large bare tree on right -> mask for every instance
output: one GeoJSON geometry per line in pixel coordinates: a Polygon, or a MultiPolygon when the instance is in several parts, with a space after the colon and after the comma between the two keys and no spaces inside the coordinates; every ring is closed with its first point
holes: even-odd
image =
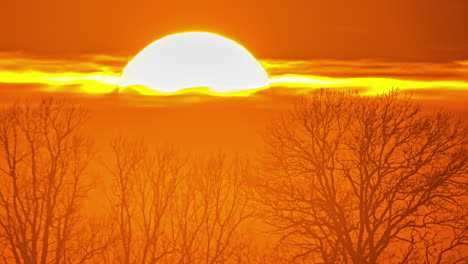
{"type": "Polygon", "coordinates": [[[400,96],[397,91],[374,97],[364,97],[352,93],[332,92],[322,90],[311,97],[298,102],[290,113],[272,124],[266,136],[268,148],[263,176],[258,193],[265,207],[268,221],[281,236],[280,242],[288,248],[289,262],[338,263],[455,263],[467,261],[466,256],[468,242],[467,231],[467,128],[449,114],[442,112],[426,113],[408,97],[400,96]]]}

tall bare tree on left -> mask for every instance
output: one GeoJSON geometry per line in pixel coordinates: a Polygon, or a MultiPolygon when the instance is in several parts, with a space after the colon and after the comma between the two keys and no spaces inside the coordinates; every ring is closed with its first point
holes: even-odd
{"type": "Polygon", "coordinates": [[[0,245],[3,249],[2,261],[6,263],[12,262],[29,264],[62,263],[84,263],[106,248],[108,244],[98,228],[93,225],[84,224],[85,217],[80,209],[83,200],[93,186],[85,176],[92,154],[92,142],[80,132],[88,116],[85,110],[75,105],[50,99],[41,101],[37,106],[16,104],[0,111],[0,245]]]}

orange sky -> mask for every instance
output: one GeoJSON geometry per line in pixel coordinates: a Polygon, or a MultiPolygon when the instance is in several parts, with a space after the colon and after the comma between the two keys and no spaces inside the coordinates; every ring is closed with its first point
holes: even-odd
{"type": "Polygon", "coordinates": [[[441,1],[437,0],[368,0],[346,1],[293,0],[289,1],[269,0],[238,0],[234,1],[204,0],[157,0],[99,0],[43,0],[39,1],[15,0],[2,2],[0,13],[0,51],[18,51],[41,56],[73,56],[91,53],[131,56],[153,41],[169,34],[184,31],[207,31],[217,33],[236,40],[260,58],[267,59],[372,59],[387,61],[450,61],[468,59],[468,35],[466,29],[468,22],[468,0],[441,1]]]}

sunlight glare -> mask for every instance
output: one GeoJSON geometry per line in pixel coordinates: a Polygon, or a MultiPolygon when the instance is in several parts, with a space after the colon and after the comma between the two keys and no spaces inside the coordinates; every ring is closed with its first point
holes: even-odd
{"type": "Polygon", "coordinates": [[[147,47],[128,63],[123,72],[121,86],[142,85],[159,92],[172,93],[186,88],[199,87],[207,87],[211,92],[226,93],[254,89],[268,86],[268,75],[260,64],[245,48],[233,41],[215,34],[200,32],[190,32],[171,35],[154,42],[147,47]]]}

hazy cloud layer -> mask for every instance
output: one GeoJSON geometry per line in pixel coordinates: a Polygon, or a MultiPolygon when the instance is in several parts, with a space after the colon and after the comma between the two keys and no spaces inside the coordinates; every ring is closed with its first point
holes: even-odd
{"type": "MultiPolygon", "coordinates": [[[[257,99],[265,100],[269,97],[284,97],[307,93],[320,88],[335,88],[355,89],[367,94],[375,94],[395,88],[410,92],[414,95],[426,99],[438,99],[445,100],[466,98],[468,91],[468,61],[460,61],[448,63],[405,63],[370,61],[366,60],[356,61],[318,60],[308,61],[262,60],[262,64],[270,76],[271,82],[270,87],[246,93],[241,95],[249,94],[257,99]]],[[[122,88],[118,86],[120,75],[130,58],[102,55],[89,55],[69,58],[47,57],[36,57],[18,53],[0,53],[0,92],[4,98],[24,96],[29,93],[34,94],[49,93],[62,94],[83,94],[81,96],[126,94],[137,98],[139,94],[162,95],[142,87],[132,87],[122,88]]],[[[195,102],[210,100],[206,95],[196,93],[204,89],[189,90],[170,95],[164,94],[163,98],[141,99],[154,102],[159,101],[167,102],[170,97],[179,102],[195,102]]]]}

